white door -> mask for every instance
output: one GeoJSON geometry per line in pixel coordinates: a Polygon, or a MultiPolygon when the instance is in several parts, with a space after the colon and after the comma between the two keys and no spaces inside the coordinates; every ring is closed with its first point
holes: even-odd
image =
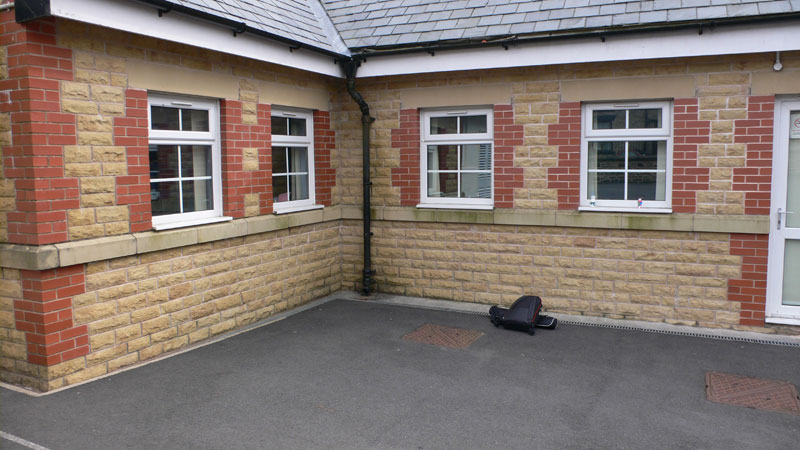
{"type": "Polygon", "coordinates": [[[767,321],[774,323],[800,324],[800,98],[789,101],[780,101],[776,103],[775,119],[775,138],[773,150],[773,163],[768,271],[767,286],[767,321]]]}

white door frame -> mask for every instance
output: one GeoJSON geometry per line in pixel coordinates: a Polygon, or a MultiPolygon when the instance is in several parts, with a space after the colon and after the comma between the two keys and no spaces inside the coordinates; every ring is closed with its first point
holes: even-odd
{"type": "Polygon", "coordinates": [[[773,323],[800,325],[800,306],[782,306],[782,299],[785,243],[786,239],[800,239],[800,228],[786,228],[786,214],[779,218],[778,209],[786,212],[788,178],[789,134],[789,117],[791,110],[800,111],[800,97],[776,99],[775,108],[771,199],[770,208],[770,222],[766,310],[766,322],[773,323]],[[777,228],[780,219],[780,229],[777,228]]]}

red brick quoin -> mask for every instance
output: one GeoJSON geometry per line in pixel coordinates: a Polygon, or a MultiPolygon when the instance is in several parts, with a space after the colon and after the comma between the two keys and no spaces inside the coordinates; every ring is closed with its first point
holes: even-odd
{"type": "Polygon", "coordinates": [[[710,168],[698,167],[698,145],[710,143],[710,120],[699,121],[698,102],[697,98],[674,99],[673,114],[673,162],[672,185],[672,210],[676,213],[696,213],[696,203],[697,191],[708,190],[710,186],[710,168]]]}
{"type": "Polygon", "coordinates": [[[114,142],[116,146],[122,146],[126,147],[127,167],[127,175],[116,177],[116,185],[117,205],[129,205],[129,212],[131,232],[146,231],[152,229],[152,216],[150,190],[148,143],[148,111],[147,90],[127,89],[126,94],[126,112],[125,117],[114,117],[114,142]]]}
{"type": "Polygon", "coordinates": [[[67,210],[79,207],[79,191],[77,178],[64,178],[64,164],[63,145],[76,145],[76,120],[74,115],[61,113],[60,98],[60,80],[73,80],[71,50],[56,46],[54,19],[42,19],[21,24],[15,23],[13,9],[0,14],[0,44],[6,46],[8,57],[8,78],[0,82],[0,112],[10,113],[13,140],[12,144],[3,148],[4,177],[15,180],[16,198],[16,209],[7,213],[9,243],[36,245],[67,241],[67,210]]]}
{"type": "Polygon", "coordinates": [[[768,235],[744,234],[732,234],[730,238],[730,254],[742,256],[741,278],[728,280],[728,300],[741,303],[740,320],[740,325],[759,326],[764,326],[765,322],[766,289],[768,250],[768,235]]]}
{"type": "Polygon", "coordinates": [[[315,203],[328,206],[332,205],[332,189],[335,185],[336,177],[336,170],[331,167],[331,153],[335,148],[335,133],[330,127],[330,113],[326,111],[314,111],[313,117],[314,123],[314,153],[315,175],[315,203]]]}
{"type": "Polygon", "coordinates": [[[557,189],[558,209],[562,210],[577,209],[580,201],[580,169],[581,123],[581,104],[577,102],[564,102],[560,104],[558,122],[548,125],[548,145],[557,146],[558,161],[556,166],[547,169],[548,189],[557,189]]]}
{"type": "Polygon", "coordinates": [[[734,120],[734,143],[746,143],[746,154],[745,167],[733,168],[733,191],[744,191],[745,199],[745,214],[768,215],[770,207],[774,113],[775,96],[752,96],[748,98],[747,119],[734,120]]]}
{"type": "MultiPolygon", "coordinates": [[[[514,189],[523,187],[523,170],[514,166],[515,146],[523,145],[523,126],[514,124],[513,109],[511,105],[494,105],[494,204],[495,208],[513,208],[514,189]]],[[[420,114],[418,109],[405,109],[400,111],[400,127],[391,130],[392,148],[399,149],[400,155],[400,166],[391,169],[391,186],[400,188],[400,204],[404,206],[416,206],[421,200],[420,184],[421,180],[420,141],[420,114]]]]}
{"type": "Polygon", "coordinates": [[[25,332],[27,344],[28,362],[44,366],[50,366],[89,354],[88,326],[73,326],[72,296],[85,293],[85,277],[83,264],[60,268],[40,271],[20,270],[23,299],[14,300],[15,325],[18,330],[25,332]]]}

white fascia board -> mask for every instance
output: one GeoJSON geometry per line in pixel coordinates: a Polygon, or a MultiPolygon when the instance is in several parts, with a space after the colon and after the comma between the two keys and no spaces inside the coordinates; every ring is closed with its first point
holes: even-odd
{"type": "Polygon", "coordinates": [[[342,78],[340,67],[334,61],[332,57],[301,48],[290,52],[289,45],[245,33],[234,36],[232,30],[220,25],[204,21],[174,12],[166,13],[159,18],[155,7],[129,0],[50,0],[51,14],[55,16],[129,32],[240,56],[335,77],[342,78]]]}
{"type": "Polygon", "coordinates": [[[607,36],[604,42],[598,37],[547,40],[510,45],[507,50],[495,43],[483,48],[456,50],[437,50],[433,56],[426,52],[368,57],[358,70],[358,78],[410,74],[565,64],[703,56],[798,50],[800,46],[800,20],[779,22],[764,22],[760,24],[720,26],[713,30],[705,29],[702,35],[698,33],[699,27],[668,31],[635,32],[607,36]]]}

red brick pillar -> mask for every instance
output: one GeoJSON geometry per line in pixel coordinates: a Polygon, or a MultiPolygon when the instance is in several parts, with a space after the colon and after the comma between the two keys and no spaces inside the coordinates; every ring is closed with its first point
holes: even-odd
{"type": "Polygon", "coordinates": [[[336,171],[331,165],[331,154],[335,147],[335,133],[330,126],[330,113],[326,111],[314,111],[314,150],[316,203],[327,206],[332,205],[332,189],[335,185],[336,177],[336,171]]]}
{"type": "Polygon", "coordinates": [[[126,110],[125,117],[114,117],[114,145],[126,147],[127,167],[127,175],[116,177],[116,205],[129,205],[129,212],[131,232],[138,232],[152,229],[152,215],[150,191],[148,140],[148,105],[147,94],[145,90],[127,89],[126,94],[126,110]]]}
{"type": "Polygon", "coordinates": [[[547,185],[548,189],[557,189],[558,195],[558,210],[564,210],[577,209],[580,202],[580,186],[581,106],[579,102],[564,102],[560,104],[558,123],[548,125],[548,145],[558,146],[558,161],[555,167],[548,168],[547,173],[548,180],[547,185]]]}
{"type": "Polygon", "coordinates": [[[405,109],[400,111],[400,128],[391,130],[392,148],[399,149],[400,155],[400,165],[391,169],[391,183],[393,187],[399,187],[401,196],[400,204],[406,206],[416,206],[420,201],[421,196],[420,189],[420,115],[418,109],[405,109]]]}
{"type": "Polygon", "coordinates": [[[44,366],[50,366],[88,354],[89,349],[88,329],[87,325],[73,326],[72,296],[85,293],[85,277],[83,264],[62,268],[40,271],[20,270],[23,299],[14,300],[15,325],[18,330],[25,332],[28,349],[28,362],[44,366]]]}
{"type": "Polygon", "coordinates": [[[243,168],[243,147],[241,143],[244,138],[242,128],[242,102],[233,100],[220,100],[220,119],[222,155],[221,161],[223,201],[224,215],[236,218],[244,217],[244,190],[246,186],[243,168]]]}
{"type": "Polygon", "coordinates": [[[672,193],[672,211],[678,213],[696,213],[697,197],[697,191],[708,190],[710,185],[710,167],[698,167],[698,145],[710,143],[710,120],[699,120],[699,100],[695,98],[685,98],[683,99],[675,99],[673,115],[674,119],[672,193]]]}
{"type": "Polygon", "coordinates": [[[744,214],[763,215],[769,215],[770,205],[771,187],[774,114],[775,96],[752,96],[748,98],[747,118],[734,121],[734,142],[746,144],[746,154],[745,167],[733,168],[733,181],[732,188],[736,191],[744,191],[745,199],[744,214]]]}
{"type": "Polygon", "coordinates": [[[64,177],[64,164],[63,145],[76,145],[76,120],[74,114],[62,114],[60,100],[60,80],[73,80],[71,50],[56,46],[54,19],[42,19],[20,24],[14,21],[14,10],[0,13],[2,28],[0,43],[8,48],[8,79],[0,81],[1,100],[0,111],[11,114],[12,144],[3,148],[5,178],[15,180],[16,208],[7,214],[9,243],[38,245],[67,241],[67,210],[79,207],[78,179],[64,177]]]}
{"type": "Polygon", "coordinates": [[[494,207],[499,208],[514,208],[514,189],[524,187],[523,169],[514,167],[515,147],[523,145],[523,126],[514,122],[513,106],[509,105],[495,105],[494,110],[494,207]]]}

